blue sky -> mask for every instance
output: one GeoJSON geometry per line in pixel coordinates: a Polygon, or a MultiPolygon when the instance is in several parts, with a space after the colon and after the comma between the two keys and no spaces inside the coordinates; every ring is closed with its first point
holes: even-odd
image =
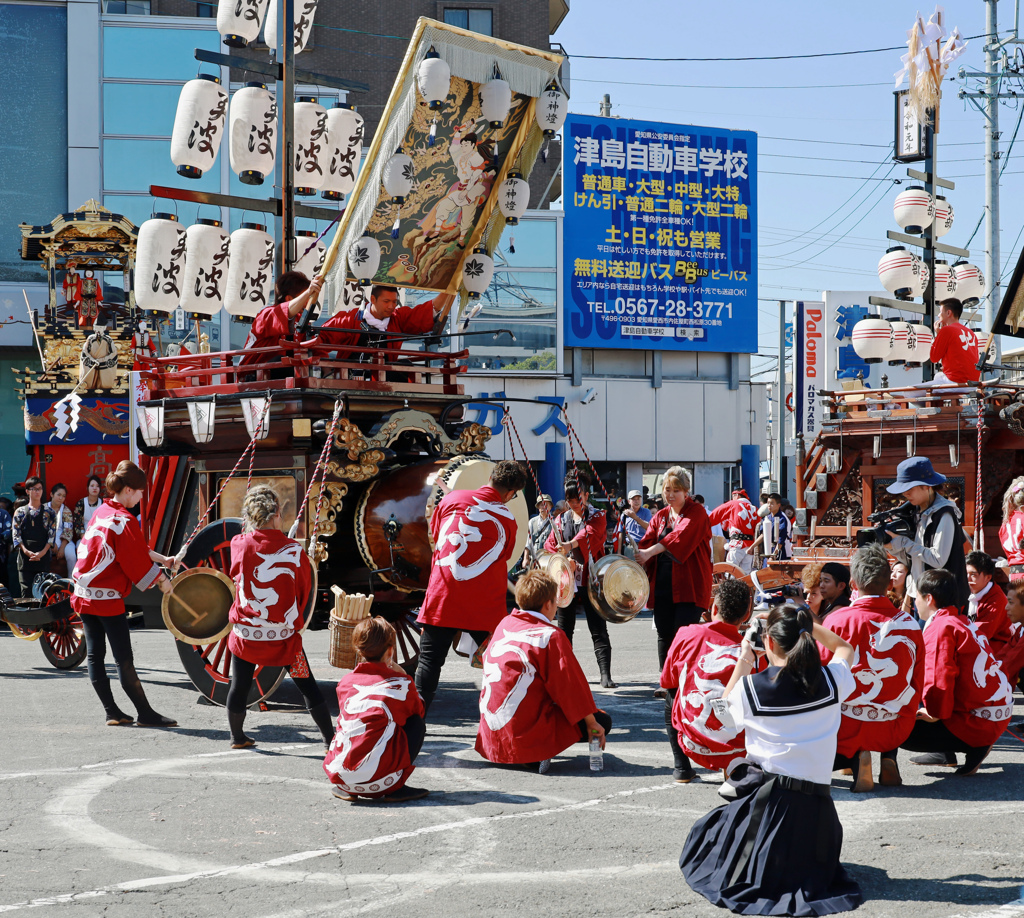
{"type": "MultiPolygon", "coordinates": [[[[570,111],[598,115],[601,96],[611,94],[613,116],[750,130],[759,134],[759,297],[771,299],[813,299],[824,289],[880,289],[875,268],[887,245],[885,231],[894,228],[891,201],[907,185],[906,166],[891,163],[894,75],[902,50],[827,58],[746,62],[672,62],[593,60],[581,55],[656,57],[729,57],[806,54],[903,46],[918,9],[926,18],[934,8],[896,0],[863,0],[859,3],[728,0],[715,3],[588,0],[572,0],[572,9],[554,37],[571,56],[570,111]]],[[[965,247],[984,205],[984,122],[981,114],[956,94],[965,82],[956,78],[956,69],[984,70],[983,39],[976,38],[950,70],[944,88],[938,139],[939,174],[956,182],[956,190],[948,193],[955,212],[955,225],[943,241],[965,247]]],[[[1021,246],[1024,215],[1015,205],[1024,189],[1024,130],[1010,153],[1001,185],[1003,282],[1008,281],[1021,246]]],[[[960,0],[945,4],[947,30],[956,25],[965,38],[985,32],[985,2],[960,0]]],[[[759,351],[766,357],[777,352],[778,306],[773,302],[760,302],[759,351]]],[[[1005,153],[1023,110],[1012,102],[1000,106],[1001,150],[1005,153]]],[[[1013,28],[1013,2],[1006,0],[998,4],[1002,38],[1013,28]]],[[[973,262],[984,268],[984,227],[980,228],[970,245],[973,262]]],[[[1017,89],[1024,101],[1024,80],[1003,89],[1017,89]]]]}

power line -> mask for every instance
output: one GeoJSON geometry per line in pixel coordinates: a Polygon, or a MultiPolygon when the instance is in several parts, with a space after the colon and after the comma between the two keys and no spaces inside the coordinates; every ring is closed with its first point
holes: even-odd
{"type": "Polygon", "coordinates": [[[852,88],[886,86],[891,84],[891,81],[868,83],[846,84],[782,85],[758,85],[754,86],[658,83],[627,81],[621,81],[602,79],[588,79],[573,77],[571,82],[663,88],[680,88],[704,90],[815,90],[841,88],[852,88]]]}

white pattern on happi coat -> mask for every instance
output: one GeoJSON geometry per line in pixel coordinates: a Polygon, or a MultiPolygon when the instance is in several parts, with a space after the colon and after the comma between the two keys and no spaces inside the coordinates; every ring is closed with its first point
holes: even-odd
{"type": "MultiPolygon", "coordinates": [[[[333,773],[342,777],[345,786],[352,788],[370,781],[376,772],[382,757],[397,727],[388,706],[381,700],[381,696],[403,701],[407,698],[411,683],[410,679],[397,676],[368,685],[356,685],[354,694],[348,698],[339,717],[338,728],[331,746],[339,752],[326,767],[333,773]],[[381,736],[366,757],[352,769],[345,769],[344,765],[352,748],[353,740],[366,732],[367,724],[357,717],[347,718],[345,714],[356,715],[367,712],[376,707],[383,712],[388,722],[381,736]]],[[[402,775],[400,770],[373,783],[388,787],[402,775]]]]}
{"type": "MultiPolygon", "coordinates": [[[[713,702],[724,694],[725,686],[718,680],[701,678],[695,675],[695,691],[686,695],[686,703],[701,710],[691,724],[703,736],[724,744],[735,738],[738,732],[734,725],[719,718],[723,725],[720,729],[709,728],[707,721],[713,710],[713,702]]],[[[715,647],[702,657],[697,666],[697,671],[712,674],[734,669],[740,651],[740,645],[724,645],[715,647]]],[[[680,675],[680,685],[685,685],[686,675],[685,669],[680,675]]]]}
{"type": "Polygon", "coordinates": [[[536,669],[531,663],[523,645],[546,648],[555,632],[553,627],[540,626],[523,631],[506,633],[501,639],[489,645],[483,667],[483,690],[480,702],[481,711],[489,728],[494,731],[501,730],[509,723],[527,694],[536,676],[536,669]],[[519,658],[524,667],[515,684],[498,706],[496,711],[489,710],[493,686],[502,682],[502,668],[492,659],[509,652],[519,658]]]}
{"type": "Polygon", "coordinates": [[[438,534],[435,564],[449,568],[455,580],[465,581],[473,579],[484,571],[503,554],[506,540],[505,528],[497,517],[504,517],[514,522],[515,518],[512,510],[504,504],[484,501],[476,499],[476,505],[466,508],[464,518],[455,512],[443,524],[438,534]],[[483,541],[479,527],[471,524],[494,524],[498,534],[494,545],[480,558],[464,566],[459,562],[472,543],[483,541]],[[452,531],[454,523],[458,523],[458,532],[452,531]],[[449,546],[455,549],[446,553],[449,546]]]}
{"type": "MultiPolygon", "coordinates": [[[[262,560],[253,571],[253,579],[267,585],[283,575],[294,577],[301,563],[302,547],[297,543],[292,543],[277,552],[266,554],[256,553],[262,560]]],[[[250,624],[255,627],[270,625],[269,610],[279,602],[279,594],[271,587],[261,587],[251,584],[249,589],[252,596],[245,595],[244,586],[244,577],[239,577],[236,585],[240,605],[250,612],[254,611],[258,614],[250,624]]],[[[284,615],[284,625],[293,629],[299,616],[297,601],[293,600],[292,605],[284,615]]]]}
{"type": "Polygon", "coordinates": [[[77,556],[80,561],[88,556],[89,548],[88,543],[98,536],[101,540],[102,548],[101,558],[98,563],[88,571],[78,574],[72,574],[75,583],[87,588],[92,581],[113,563],[115,559],[115,554],[113,549],[103,537],[102,529],[112,530],[117,535],[122,535],[128,523],[128,518],[120,515],[100,517],[94,516],[77,549],[77,556]]]}

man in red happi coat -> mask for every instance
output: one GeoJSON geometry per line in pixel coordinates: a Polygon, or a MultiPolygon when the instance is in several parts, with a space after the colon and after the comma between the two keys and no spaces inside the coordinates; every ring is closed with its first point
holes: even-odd
{"type": "Polygon", "coordinates": [[[1001,588],[992,581],[996,570],[994,560],[984,552],[972,551],[966,557],[967,580],[971,591],[968,605],[969,617],[976,625],[978,631],[987,637],[996,656],[1000,658],[1003,646],[1011,640],[1011,625],[1007,613],[1007,599],[1001,588]]]}
{"type": "Polygon", "coordinates": [[[496,463],[487,485],[474,491],[459,490],[448,493],[436,508],[430,520],[431,532],[435,547],[427,589],[418,619],[423,626],[415,683],[425,707],[428,711],[437,689],[440,673],[457,630],[468,632],[480,646],[505,614],[508,562],[515,547],[517,524],[512,510],[508,505],[525,485],[525,473],[518,463],[506,460],[496,463]]]}
{"type": "Polygon", "coordinates": [[[557,585],[551,576],[540,571],[528,572],[517,581],[515,593],[518,608],[499,623],[483,655],[483,685],[479,701],[480,715],[476,752],[491,762],[507,764],[533,764],[552,758],[576,743],[597,737],[603,750],[606,733],[611,727],[611,718],[596,707],[591,690],[565,633],[555,626],[557,585]]]}
{"type": "Polygon", "coordinates": [[[732,490],[732,499],[716,507],[709,515],[709,522],[712,527],[721,525],[722,533],[726,539],[726,561],[740,568],[744,574],[749,574],[753,568],[754,560],[753,550],[755,531],[759,519],[757,509],[750,501],[745,490],[741,488],[732,490]]]}
{"type": "MultiPolygon", "coordinates": [[[[828,628],[854,647],[852,671],[856,681],[856,691],[842,703],[842,717],[837,739],[835,769],[852,768],[854,775],[853,792],[873,790],[871,751],[881,752],[879,783],[888,786],[902,785],[896,758],[897,750],[913,730],[919,706],[924,677],[925,650],[920,627],[913,617],[897,609],[886,596],[892,574],[887,554],[880,545],[870,544],[858,549],[852,558],[850,578],[860,594],[849,606],[836,609],[828,615],[828,628]]],[[[827,664],[833,655],[819,644],[822,662],[827,664]]]]}
{"type": "Polygon", "coordinates": [[[431,332],[437,315],[455,298],[448,294],[440,294],[413,307],[399,305],[398,287],[378,284],[372,287],[369,303],[362,307],[338,312],[321,325],[318,330],[321,342],[333,345],[400,349],[400,340],[386,336],[400,334],[416,335],[431,332]]]}

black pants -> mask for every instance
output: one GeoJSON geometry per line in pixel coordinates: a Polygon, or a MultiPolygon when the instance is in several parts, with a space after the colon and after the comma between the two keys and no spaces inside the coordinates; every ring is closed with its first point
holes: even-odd
{"type": "MultiPolygon", "coordinates": [[[[248,697],[257,665],[233,656],[231,666],[231,680],[225,706],[228,711],[241,712],[246,710],[248,697]]],[[[288,667],[289,675],[303,697],[307,709],[312,709],[323,702],[323,697],[316,680],[312,675],[297,679],[288,667]]]]}
{"type": "Polygon", "coordinates": [[[900,747],[915,752],[952,752],[970,753],[987,747],[973,747],[951,733],[943,721],[930,722],[922,720],[917,720],[909,737],[900,747]]]}
{"type": "Polygon", "coordinates": [[[426,725],[424,719],[418,715],[409,718],[404,725],[403,729],[406,735],[408,748],[410,759],[410,764],[414,763],[422,747],[426,732],[426,725]]]}
{"type": "Polygon", "coordinates": [[[115,662],[121,686],[136,708],[142,720],[155,720],[155,714],[147,699],[135,669],[128,622],[126,612],[113,616],[81,615],[87,648],[87,667],[90,680],[109,718],[120,713],[113,699],[105,665],[106,646],[108,642],[115,662]]]}
{"type": "MultiPolygon", "coordinates": [[[[456,633],[460,629],[424,624],[420,639],[420,647],[415,679],[416,688],[423,702],[425,711],[429,710],[438,688],[440,674],[456,633]]],[[[489,633],[485,631],[471,631],[470,633],[478,645],[483,644],[489,633]]]]}
{"type": "Polygon", "coordinates": [[[601,617],[593,607],[584,585],[578,588],[572,604],[564,609],[558,609],[556,619],[558,627],[562,629],[572,645],[577,615],[581,606],[586,618],[599,668],[602,673],[610,673],[611,647],[607,621],[601,617]]]}
{"type": "Polygon", "coordinates": [[[32,584],[37,574],[49,572],[51,564],[50,554],[48,552],[40,561],[30,561],[19,548],[19,555],[17,561],[17,567],[21,598],[32,598],[32,584]]]}

